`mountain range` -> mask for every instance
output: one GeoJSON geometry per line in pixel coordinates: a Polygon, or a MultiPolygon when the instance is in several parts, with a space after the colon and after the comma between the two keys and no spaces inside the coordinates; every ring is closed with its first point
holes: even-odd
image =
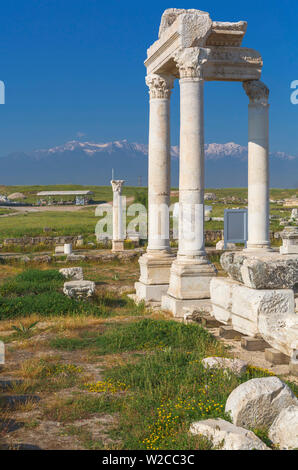
{"type": "MultiPolygon", "coordinates": [[[[29,153],[19,152],[9,154],[0,158],[0,184],[7,185],[63,184],[108,185],[114,168],[114,178],[126,180],[127,185],[147,184],[148,145],[125,140],[102,143],[73,140],[62,145],[47,149],[37,150],[29,153]]],[[[210,143],[205,145],[206,175],[206,187],[242,187],[247,186],[247,148],[233,142],[226,143],[210,143]]],[[[281,152],[270,153],[270,181],[271,187],[288,188],[298,188],[298,157],[281,152]]],[[[179,146],[171,146],[171,160],[172,186],[178,186],[179,162],[179,146]]]]}

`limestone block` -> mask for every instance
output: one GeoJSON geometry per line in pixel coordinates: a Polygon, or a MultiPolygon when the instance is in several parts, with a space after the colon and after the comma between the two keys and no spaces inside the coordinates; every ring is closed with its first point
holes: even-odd
{"type": "Polygon", "coordinates": [[[136,282],[135,284],[136,294],[136,298],[140,301],[144,300],[146,302],[160,302],[162,297],[162,296],[166,294],[168,289],[168,284],[164,284],[156,285],[145,284],[141,282],[136,282]]]}
{"type": "Polygon", "coordinates": [[[248,364],[247,362],[237,359],[224,358],[220,357],[209,357],[202,360],[202,364],[207,370],[207,368],[214,369],[223,369],[228,370],[235,374],[235,375],[240,376],[244,373],[246,372],[248,364]]]}
{"type": "Polygon", "coordinates": [[[286,289],[285,290],[267,291],[263,299],[259,309],[258,326],[259,331],[264,340],[274,348],[288,356],[292,356],[294,350],[298,349],[298,316],[295,312],[295,306],[294,291],[286,289]]]}
{"type": "Polygon", "coordinates": [[[270,426],[281,411],[283,409],[291,405],[298,406],[298,400],[288,386],[276,377],[269,377],[267,378],[259,378],[250,380],[242,384],[232,391],[227,400],[225,410],[226,412],[231,414],[232,420],[235,425],[247,428],[262,427],[270,426]]]}
{"type": "Polygon", "coordinates": [[[170,276],[170,270],[172,263],[175,258],[172,254],[168,253],[164,253],[149,254],[147,253],[140,257],[139,261],[140,269],[140,282],[147,285],[161,285],[163,284],[168,285],[170,276]]]}
{"type": "MultiPolygon", "coordinates": [[[[220,240],[216,245],[216,250],[224,250],[224,240],[220,240]]],[[[228,250],[232,250],[236,248],[236,245],[233,243],[227,243],[227,248],[228,250]]],[[[212,220],[215,220],[215,218],[212,218],[212,220]]]]}
{"type": "Polygon", "coordinates": [[[245,285],[254,289],[293,289],[297,283],[298,275],[298,255],[281,255],[275,252],[265,252],[261,253],[253,252],[245,252],[225,252],[221,257],[221,264],[223,268],[229,275],[233,279],[245,285]]]}
{"type": "Polygon", "coordinates": [[[211,442],[212,440],[214,446],[218,446],[220,450],[270,450],[253,432],[234,425],[219,418],[217,419],[210,419],[192,423],[190,429],[190,433],[194,435],[201,435],[207,437],[211,442]]]}
{"type": "Polygon", "coordinates": [[[261,335],[264,340],[272,347],[289,356],[292,355],[293,350],[298,349],[298,317],[295,311],[294,293],[291,289],[262,290],[252,289],[226,278],[213,278],[210,284],[210,289],[212,308],[212,314],[217,320],[222,322],[231,326],[237,331],[248,336],[255,337],[261,335]]]}
{"type": "Polygon", "coordinates": [[[63,290],[64,294],[71,298],[81,299],[90,297],[94,294],[95,290],[95,283],[91,281],[78,280],[76,281],[72,281],[64,283],[64,287],[63,290]]]}
{"type": "Polygon", "coordinates": [[[170,281],[168,294],[174,298],[182,300],[201,299],[210,298],[210,282],[217,272],[215,267],[210,263],[204,260],[201,264],[196,259],[186,262],[175,259],[172,265],[170,273],[170,281]]]}
{"type": "Polygon", "coordinates": [[[269,437],[271,441],[279,446],[279,448],[283,450],[296,449],[298,448],[298,406],[293,405],[283,409],[274,421],[269,430],[269,437]]]}
{"type": "Polygon", "coordinates": [[[71,268],[64,268],[59,270],[59,271],[65,278],[75,280],[83,280],[83,269],[80,267],[73,267],[71,268]]]}
{"type": "Polygon", "coordinates": [[[298,254],[298,227],[286,227],[286,228],[282,233],[281,231],[281,236],[283,241],[283,245],[280,248],[280,253],[284,255],[289,254],[298,254]]]}

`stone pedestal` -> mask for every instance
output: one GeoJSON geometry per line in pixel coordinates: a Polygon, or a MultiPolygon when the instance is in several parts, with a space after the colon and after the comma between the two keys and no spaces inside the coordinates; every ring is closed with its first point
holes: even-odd
{"type": "Polygon", "coordinates": [[[280,254],[285,255],[293,254],[297,254],[298,256],[298,227],[286,227],[284,231],[281,234],[281,238],[282,236],[283,244],[281,248],[280,246],[280,254]]]}
{"type": "Polygon", "coordinates": [[[227,325],[232,326],[234,330],[251,337],[262,337],[269,345],[287,356],[291,356],[294,350],[298,349],[298,317],[295,311],[295,305],[294,290],[297,286],[298,272],[298,256],[282,256],[276,253],[262,253],[258,252],[250,253],[235,253],[222,255],[221,264],[231,277],[212,279],[210,286],[212,309],[213,316],[219,321],[227,325]]]}

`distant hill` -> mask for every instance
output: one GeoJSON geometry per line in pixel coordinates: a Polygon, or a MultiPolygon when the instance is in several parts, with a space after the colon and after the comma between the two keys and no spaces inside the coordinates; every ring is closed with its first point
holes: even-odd
{"type": "MultiPolygon", "coordinates": [[[[105,143],[83,142],[74,140],[60,146],[28,153],[13,153],[0,158],[0,184],[7,185],[60,184],[105,185],[109,184],[113,167],[115,171],[115,178],[125,179],[128,185],[138,185],[139,177],[142,177],[142,184],[147,185],[148,149],[146,145],[138,143],[131,143],[126,140],[105,143]]],[[[214,143],[206,144],[205,148],[206,162],[206,187],[240,187],[247,186],[247,148],[232,142],[222,144],[214,143]]],[[[298,188],[298,157],[289,155],[282,152],[278,152],[270,154],[270,179],[272,187],[298,188]]],[[[172,186],[178,186],[179,160],[179,148],[172,146],[172,186]]]]}

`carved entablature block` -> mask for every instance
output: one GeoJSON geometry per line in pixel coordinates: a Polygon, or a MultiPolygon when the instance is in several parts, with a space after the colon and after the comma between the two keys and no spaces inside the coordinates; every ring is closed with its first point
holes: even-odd
{"type": "MultiPolygon", "coordinates": [[[[147,51],[147,57],[145,64],[148,74],[171,75],[177,78],[198,76],[203,70],[203,79],[208,80],[227,80],[238,81],[257,80],[261,77],[262,59],[257,51],[240,47],[247,28],[247,23],[243,21],[235,22],[213,22],[208,13],[201,10],[167,9],[162,16],[159,33],[159,38],[147,51]],[[206,64],[198,70],[196,65],[187,66],[180,65],[178,57],[181,53],[181,49],[189,51],[198,48],[211,51],[206,64]]],[[[196,51],[188,53],[195,56],[196,51]]]]}

